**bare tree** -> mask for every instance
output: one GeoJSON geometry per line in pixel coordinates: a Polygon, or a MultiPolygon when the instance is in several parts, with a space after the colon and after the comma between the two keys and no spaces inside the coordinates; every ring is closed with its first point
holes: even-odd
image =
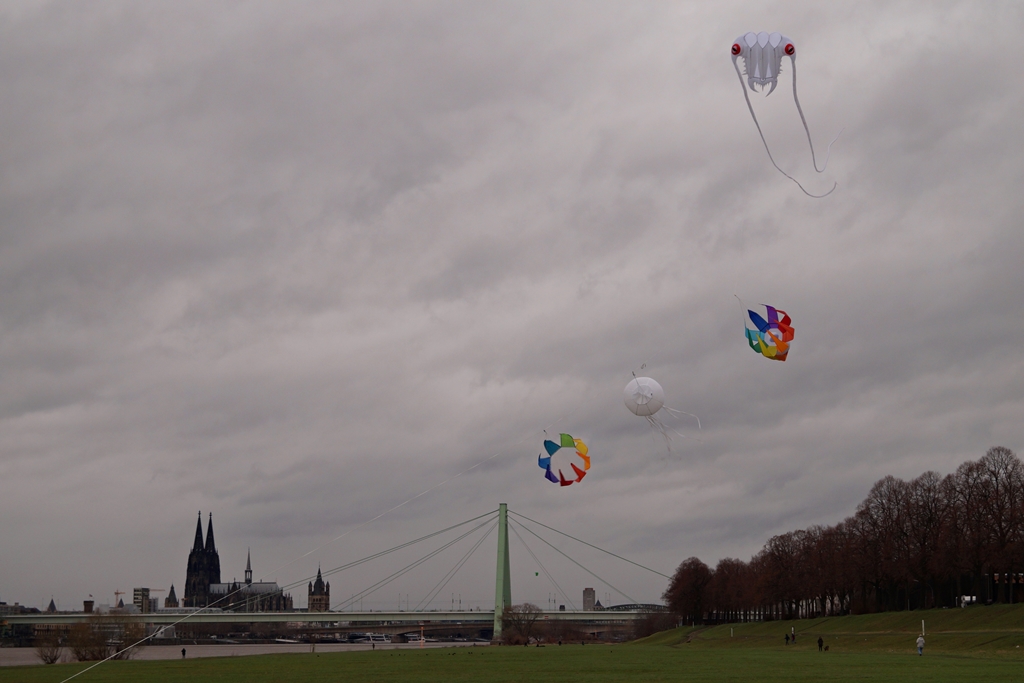
{"type": "Polygon", "coordinates": [[[85,622],[74,624],[70,630],[68,638],[68,644],[74,658],[78,661],[95,661],[105,659],[108,654],[107,638],[94,617],[85,622]]]}
{"type": "Polygon", "coordinates": [[[74,625],[69,633],[68,644],[76,661],[92,661],[101,660],[111,657],[115,659],[130,659],[136,656],[143,647],[145,636],[144,624],[131,616],[122,614],[94,615],[84,622],[74,625]]]}
{"type": "Polygon", "coordinates": [[[58,632],[52,630],[48,630],[38,634],[35,638],[34,642],[38,658],[45,664],[52,664],[59,661],[61,657],[63,649],[60,636],[58,632]]]}
{"type": "Polygon", "coordinates": [[[140,621],[128,615],[116,614],[106,618],[106,630],[111,651],[109,656],[113,655],[113,659],[132,659],[144,648],[146,641],[145,625],[140,621]]]}
{"type": "Polygon", "coordinates": [[[889,475],[876,482],[852,516],[832,527],[813,526],[772,537],[748,563],[725,558],[712,570],[694,556],[681,563],[663,596],[672,611],[689,622],[787,618],[798,616],[960,606],[962,595],[974,595],[981,601],[1019,602],[1024,599],[1024,585],[1018,579],[1024,567],[1024,463],[1009,449],[997,447],[989,449],[980,460],[966,462],[946,478],[929,471],[908,482],[889,475]]]}
{"type": "Polygon", "coordinates": [[[524,603],[506,607],[502,615],[502,639],[509,644],[520,644],[529,642],[536,623],[542,612],[539,607],[531,603],[524,603]]]}
{"type": "Polygon", "coordinates": [[[680,564],[672,578],[668,587],[662,597],[668,605],[671,611],[687,621],[703,623],[705,611],[709,597],[708,588],[712,578],[712,573],[708,566],[695,557],[691,557],[680,564]]]}

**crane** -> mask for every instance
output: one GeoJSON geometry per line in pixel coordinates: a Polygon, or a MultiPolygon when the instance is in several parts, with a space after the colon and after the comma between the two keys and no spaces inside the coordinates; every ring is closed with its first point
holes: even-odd
{"type": "Polygon", "coordinates": [[[114,607],[117,607],[117,605],[119,601],[119,596],[127,593],[117,590],[114,591],[115,597],[114,607]]]}

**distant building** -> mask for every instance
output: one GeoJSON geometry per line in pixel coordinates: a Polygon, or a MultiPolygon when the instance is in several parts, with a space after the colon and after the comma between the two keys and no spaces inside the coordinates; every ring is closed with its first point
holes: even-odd
{"type": "Polygon", "coordinates": [[[595,601],[596,597],[595,588],[588,587],[583,589],[583,611],[593,611],[595,607],[595,601]]]}
{"type": "Polygon", "coordinates": [[[51,599],[48,606],[46,610],[47,613],[56,613],[57,609],[54,601],[52,597],[51,599]]]}
{"type": "Polygon", "coordinates": [[[175,609],[179,607],[179,603],[176,595],[173,583],[170,587],[168,596],[164,599],[164,609],[175,609]]]}
{"type": "MultiPolygon", "coordinates": [[[[224,610],[242,612],[289,611],[293,609],[293,601],[290,595],[286,594],[276,582],[252,582],[251,555],[247,555],[247,563],[245,571],[245,582],[241,584],[235,580],[229,583],[221,583],[219,555],[215,545],[211,512],[205,542],[202,534],[200,513],[193,546],[189,556],[183,607],[215,607],[224,610]]],[[[174,596],[173,586],[168,601],[174,596]]]]}
{"type": "Polygon", "coordinates": [[[21,605],[16,601],[12,606],[4,602],[0,602],[0,615],[36,614],[40,613],[39,608],[31,607],[31,608],[21,605]]]}
{"type": "Polygon", "coordinates": [[[211,583],[209,587],[210,604],[225,610],[239,612],[260,612],[291,611],[293,607],[293,598],[284,592],[276,582],[256,582],[252,581],[251,554],[247,553],[247,563],[245,571],[245,582],[240,584],[236,581],[229,583],[211,583]]]}
{"type": "Polygon", "coordinates": [[[140,613],[150,613],[150,589],[145,587],[137,587],[133,589],[133,605],[137,608],[140,613]]]}
{"type": "Polygon", "coordinates": [[[329,582],[325,583],[322,578],[319,566],[315,582],[310,582],[308,588],[308,612],[327,612],[330,608],[330,586],[329,582]]]}
{"type": "Polygon", "coordinates": [[[207,607],[210,602],[210,585],[220,583],[220,570],[219,555],[215,546],[212,524],[212,512],[210,515],[206,539],[204,543],[201,525],[201,511],[197,523],[193,547],[189,554],[184,597],[184,607],[207,607]]]}

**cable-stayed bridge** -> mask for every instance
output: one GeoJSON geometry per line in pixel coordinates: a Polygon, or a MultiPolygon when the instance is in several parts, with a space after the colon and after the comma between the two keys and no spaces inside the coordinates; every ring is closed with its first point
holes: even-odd
{"type": "MultiPolygon", "coordinates": [[[[622,630],[635,620],[645,618],[663,606],[639,603],[541,536],[532,526],[541,527],[666,579],[666,575],[510,510],[503,502],[498,509],[323,572],[328,577],[456,530],[461,530],[459,535],[377,581],[365,589],[331,605],[331,611],[250,612],[219,608],[218,603],[228,607],[231,593],[208,607],[189,610],[161,610],[155,612],[111,615],[111,618],[130,619],[158,627],[182,624],[291,623],[302,625],[332,627],[336,629],[369,630],[401,633],[420,628],[434,632],[460,630],[491,634],[494,639],[501,638],[503,611],[512,606],[508,532],[511,530],[572,610],[539,610],[538,621],[570,621],[592,632],[622,630]],[[351,611],[351,607],[434,557],[482,530],[486,530],[412,610],[378,611],[351,611]],[[495,529],[498,535],[495,580],[494,608],[485,610],[429,610],[425,608],[442,591],[495,529]],[[628,601],[611,609],[578,609],[530,547],[523,533],[543,543],[628,601]]],[[[104,617],[83,613],[6,615],[5,620],[9,625],[66,625],[104,617]]],[[[281,587],[282,591],[302,586],[314,577],[309,577],[281,587]]]]}

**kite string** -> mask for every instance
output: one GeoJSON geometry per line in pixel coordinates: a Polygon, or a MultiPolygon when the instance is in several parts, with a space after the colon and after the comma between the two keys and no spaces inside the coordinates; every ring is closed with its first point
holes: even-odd
{"type": "Polygon", "coordinates": [[[807,135],[813,163],[816,171],[820,173],[824,172],[827,166],[830,156],[831,147],[845,129],[841,129],[834,139],[828,145],[826,158],[822,168],[818,170],[809,128],[797,95],[795,54],[791,56],[793,75],[793,90],[794,100],[807,135]]]}
{"type": "Polygon", "coordinates": [[[833,188],[822,195],[816,195],[809,192],[803,187],[801,183],[778,166],[771,153],[748,96],[746,83],[745,85],[737,63],[734,57],[733,62],[747,105],[772,164],[777,170],[792,181],[808,196],[814,198],[822,198],[832,193],[837,188],[837,183],[834,183],[833,188]]]}

